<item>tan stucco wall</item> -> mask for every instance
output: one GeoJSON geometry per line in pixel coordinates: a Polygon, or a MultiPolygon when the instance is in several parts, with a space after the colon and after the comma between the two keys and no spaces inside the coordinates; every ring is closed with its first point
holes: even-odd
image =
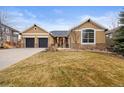
{"type": "Polygon", "coordinates": [[[53,38],[50,34],[49,37],[48,42],[48,46],[51,46],[54,42],[53,38]]]}
{"type": "Polygon", "coordinates": [[[69,36],[70,41],[71,43],[75,43],[76,40],[78,44],[79,43],[81,42],[81,31],[72,31],[69,36]]]}
{"type": "Polygon", "coordinates": [[[33,26],[29,28],[22,33],[49,33],[47,31],[37,26],[33,26]],[[35,28],[36,28],[36,29],[35,30],[35,28]]]}
{"type": "Polygon", "coordinates": [[[103,31],[96,31],[96,43],[106,43],[105,40],[105,32],[103,31]]]}

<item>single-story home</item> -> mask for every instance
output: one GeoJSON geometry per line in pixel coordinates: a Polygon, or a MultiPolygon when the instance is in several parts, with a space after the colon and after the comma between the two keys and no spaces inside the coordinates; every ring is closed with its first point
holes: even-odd
{"type": "Polygon", "coordinates": [[[106,45],[105,36],[105,31],[107,30],[106,28],[102,26],[90,19],[89,19],[84,22],[74,27],[69,30],[65,31],[62,31],[58,30],[49,32],[40,27],[36,25],[34,25],[22,33],[22,47],[31,48],[29,47],[42,48],[46,48],[52,45],[54,45],[58,47],[67,48],[79,48],[86,49],[84,48],[92,49],[97,48],[101,49],[105,49],[106,45]]]}

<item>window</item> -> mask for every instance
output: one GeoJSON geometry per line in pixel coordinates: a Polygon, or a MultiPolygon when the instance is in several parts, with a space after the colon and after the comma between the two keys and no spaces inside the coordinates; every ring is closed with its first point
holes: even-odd
{"type": "Polygon", "coordinates": [[[85,29],[87,30],[83,30],[82,33],[82,43],[85,44],[94,44],[95,40],[94,37],[95,39],[94,35],[95,37],[94,33],[95,35],[94,30],[90,29],[85,29]]]}
{"type": "Polygon", "coordinates": [[[5,28],[2,26],[2,30],[3,32],[5,28]]]}
{"type": "Polygon", "coordinates": [[[6,40],[9,41],[10,41],[10,36],[6,36],[6,40]]]}
{"type": "Polygon", "coordinates": [[[6,33],[9,33],[9,28],[6,28],[6,33]]]}
{"type": "Polygon", "coordinates": [[[18,39],[19,38],[15,36],[14,38],[13,36],[13,42],[17,43],[18,39]]]}
{"type": "Polygon", "coordinates": [[[19,33],[17,32],[12,32],[14,33],[12,34],[17,36],[19,33]]]}

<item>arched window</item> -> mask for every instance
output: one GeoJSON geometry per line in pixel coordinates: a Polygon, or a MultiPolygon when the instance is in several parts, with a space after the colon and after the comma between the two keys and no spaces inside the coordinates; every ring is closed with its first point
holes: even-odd
{"type": "Polygon", "coordinates": [[[85,44],[94,44],[95,42],[95,31],[92,29],[84,29],[86,30],[82,30],[82,42],[80,43],[85,44]]]}

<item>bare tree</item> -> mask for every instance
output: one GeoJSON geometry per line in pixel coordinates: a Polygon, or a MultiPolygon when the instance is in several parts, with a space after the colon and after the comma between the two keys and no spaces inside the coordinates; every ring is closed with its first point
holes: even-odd
{"type": "Polygon", "coordinates": [[[79,31],[72,31],[71,34],[71,36],[74,42],[74,48],[77,49],[79,48],[78,42],[80,35],[78,32],[79,31]]]}
{"type": "Polygon", "coordinates": [[[113,47],[114,43],[113,38],[113,36],[115,32],[114,31],[116,30],[112,30],[119,26],[118,15],[119,14],[115,13],[113,15],[109,17],[109,18],[111,22],[109,25],[110,30],[111,32],[110,33],[112,34],[108,34],[111,36],[107,37],[106,38],[106,42],[107,48],[111,51],[113,47]]]}
{"type": "Polygon", "coordinates": [[[6,27],[2,27],[4,26],[2,25],[7,23],[7,12],[4,10],[0,10],[0,47],[3,47],[4,39],[4,34],[6,30],[6,27]]]}
{"type": "Polygon", "coordinates": [[[115,28],[119,26],[118,19],[118,13],[114,13],[112,17],[111,15],[110,18],[111,23],[109,27],[111,28],[109,29],[111,29],[115,28]],[[113,18],[113,16],[114,16],[114,17],[113,18]]]}

